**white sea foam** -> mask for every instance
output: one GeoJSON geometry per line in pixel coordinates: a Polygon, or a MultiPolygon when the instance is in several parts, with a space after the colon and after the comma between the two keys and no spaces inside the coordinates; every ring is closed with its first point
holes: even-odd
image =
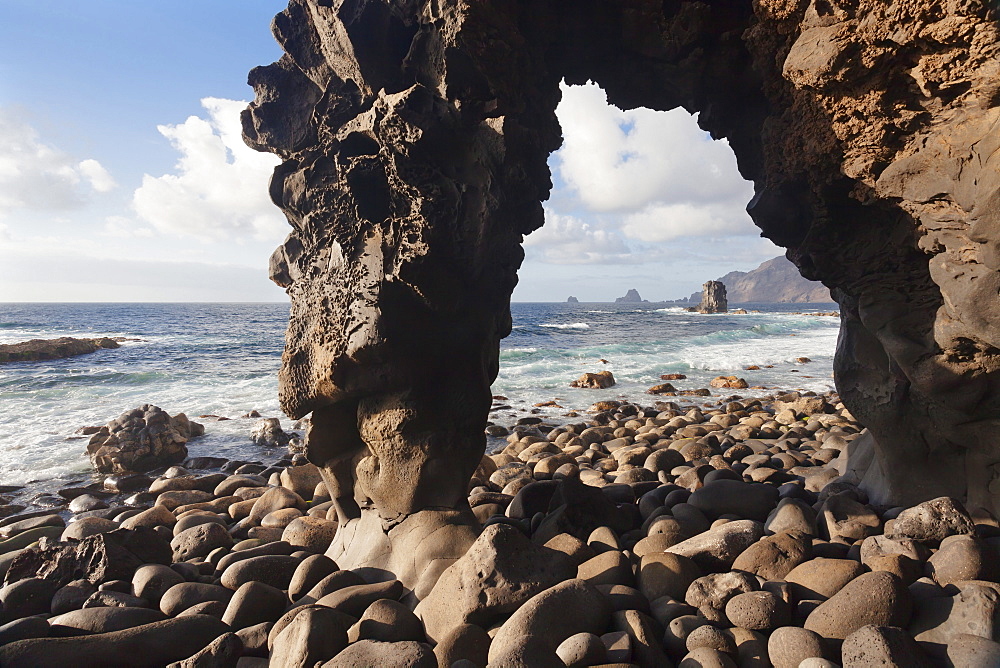
{"type": "Polygon", "coordinates": [[[539,326],[546,328],[561,329],[577,329],[581,330],[586,329],[590,329],[590,325],[583,322],[575,322],[577,323],[562,324],[544,323],[539,326]]]}

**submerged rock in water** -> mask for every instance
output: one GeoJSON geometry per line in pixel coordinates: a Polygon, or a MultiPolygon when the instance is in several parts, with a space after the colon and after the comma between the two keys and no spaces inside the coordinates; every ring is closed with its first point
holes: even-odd
{"type": "Polygon", "coordinates": [[[109,337],[80,339],[68,337],[46,340],[38,339],[12,344],[0,344],[0,363],[50,360],[71,357],[91,353],[101,349],[114,349],[120,347],[119,342],[109,337]]]}
{"type": "Polygon", "coordinates": [[[613,375],[610,371],[603,371],[596,373],[586,373],[570,384],[571,387],[595,389],[604,389],[613,386],[616,382],[613,375]]]}
{"type": "Polygon", "coordinates": [[[103,427],[91,437],[87,450],[94,467],[102,473],[144,472],[157,467],[182,462],[187,456],[186,444],[189,439],[205,434],[203,425],[190,421],[183,412],[172,417],[158,407],[148,404],[124,413],[103,427]]]}

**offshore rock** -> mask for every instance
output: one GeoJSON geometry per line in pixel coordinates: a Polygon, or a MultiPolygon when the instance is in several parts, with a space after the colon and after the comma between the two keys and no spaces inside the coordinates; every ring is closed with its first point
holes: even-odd
{"type": "Polygon", "coordinates": [[[705,314],[724,313],[728,311],[728,304],[725,285],[718,281],[708,281],[703,286],[703,291],[701,301],[693,310],[705,314]]]}
{"type": "Polygon", "coordinates": [[[182,412],[172,417],[158,407],[148,404],[124,413],[104,426],[92,436],[88,444],[87,451],[93,465],[99,473],[143,472],[162,466],[179,463],[187,457],[187,441],[204,433],[203,425],[190,421],[182,412]]]}
{"type": "Polygon", "coordinates": [[[117,341],[109,337],[80,339],[69,337],[46,340],[38,339],[12,344],[0,344],[0,364],[5,363],[50,360],[71,357],[91,353],[103,349],[115,349],[121,347],[117,341]]]}

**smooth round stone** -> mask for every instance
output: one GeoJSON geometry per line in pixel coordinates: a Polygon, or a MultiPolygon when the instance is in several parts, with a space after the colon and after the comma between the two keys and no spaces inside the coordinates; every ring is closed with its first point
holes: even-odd
{"type": "Polygon", "coordinates": [[[307,593],[324,578],[338,570],[338,565],[328,557],[322,554],[316,554],[305,558],[298,565],[288,585],[288,596],[290,600],[295,601],[307,593]]]}
{"type": "Polygon", "coordinates": [[[860,575],[809,614],[803,627],[817,633],[825,638],[842,640],[855,631],[865,625],[906,627],[912,611],[912,599],[909,591],[898,577],[884,570],[860,575]]]}
{"type": "Polygon", "coordinates": [[[287,589],[292,577],[300,562],[298,558],[281,555],[262,555],[234,562],[226,568],[221,577],[221,585],[233,590],[237,589],[247,582],[255,581],[263,583],[279,589],[287,589]]]}
{"type": "Polygon", "coordinates": [[[281,533],[281,540],[315,553],[324,553],[333,540],[338,529],[337,522],[321,518],[311,517],[298,517],[291,520],[281,533]]]}
{"type": "Polygon", "coordinates": [[[933,554],[927,562],[926,571],[942,586],[968,580],[979,580],[996,581],[1000,571],[995,553],[985,542],[978,538],[966,535],[954,535],[943,539],[937,552],[933,554]]]}
{"type": "Polygon", "coordinates": [[[334,660],[324,665],[335,666],[406,666],[410,668],[437,668],[438,664],[435,656],[430,646],[424,643],[414,641],[384,642],[366,639],[353,643],[339,653],[334,660]]]}
{"type": "Polygon", "coordinates": [[[788,573],[785,579],[791,586],[793,592],[798,599],[826,599],[832,597],[846,585],[864,572],[864,568],[859,562],[849,559],[838,559],[814,558],[797,566],[788,573]]]}
{"type": "Polygon", "coordinates": [[[225,521],[216,514],[205,511],[193,511],[192,513],[179,517],[173,527],[173,535],[176,536],[186,530],[203,524],[214,523],[225,526],[225,521]]]}
{"type": "Polygon", "coordinates": [[[701,570],[691,559],[675,554],[662,552],[645,555],[641,558],[638,579],[638,589],[651,601],[664,596],[670,596],[676,599],[683,599],[691,583],[701,576],[701,570]]]}
{"type": "Polygon", "coordinates": [[[604,663],[606,655],[606,649],[600,637],[591,633],[584,632],[572,635],[561,643],[556,649],[556,654],[568,668],[579,668],[604,663]]]}
{"type": "Polygon", "coordinates": [[[686,640],[686,646],[689,652],[701,647],[708,647],[723,653],[732,655],[736,653],[737,647],[734,638],[727,634],[722,630],[710,625],[703,625],[691,631],[686,640]]]}
{"type": "Polygon", "coordinates": [[[222,616],[221,620],[235,630],[266,622],[272,622],[278,619],[284,612],[288,602],[286,595],[282,590],[260,582],[245,582],[238,588],[230,600],[222,616]]]}
{"type": "Polygon", "coordinates": [[[132,590],[136,596],[146,600],[154,605],[158,605],[164,593],[172,587],[185,581],[184,577],[166,565],[158,564],[147,564],[138,568],[133,575],[132,582],[132,590]]]}
{"type": "Polygon", "coordinates": [[[49,623],[52,628],[52,635],[57,636],[75,635],[74,632],[103,633],[121,630],[163,620],[167,617],[160,611],[144,607],[93,607],[73,611],[50,618],[49,623]]]}
{"type": "Polygon", "coordinates": [[[160,600],[160,610],[168,616],[175,616],[194,605],[211,601],[215,601],[227,604],[232,596],[233,591],[224,587],[209,584],[192,582],[182,582],[171,587],[163,594],[160,600]]]}
{"type": "Polygon", "coordinates": [[[708,516],[733,515],[743,519],[751,519],[763,522],[778,503],[779,490],[773,485],[757,483],[750,483],[734,480],[723,479],[709,481],[702,487],[693,492],[688,503],[698,508],[708,516]]]}
{"type": "Polygon", "coordinates": [[[82,608],[85,601],[96,591],[96,587],[87,580],[82,579],[73,581],[64,586],[57,591],[53,597],[50,608],[51,614],[58,615],[82,608]]]}
{"type": "Polygon", "coordinates": [[[76,497],[69,503],[69,509],[73,514],[108,508],[108,504],[101,498],[90,494],[84,494],[76,497]]]}
{"type": "Polygon", "coordinates": [[[120,526],[115,522],[110,520],[97,517],[82,518],[70,523],[63,532],[60,541],[74,540],[78,541],[89,536],[116,530],[120,526]]]}
{"type": "Polygon", "coordinates": [[[412,611],[398,601],[383,599],[374,602],[367,608],[358,623],[349,630],[348,637],[351,642],[367,639],[388,642],[395,642],[409,640],[423,641],[425,637],[423,624],[412,611]]]}
{"type": "Polygon", "coordinates": [[[755,591],[736,595],[727,602],[725,608],[725,615],[733,625],[744,629],[760,631],[768,631],[789,624],[791,620],[791,613],[787,603],[768,591],[755,591]]]}
{"type": "Polygon", "coordinates": [[[679,663],[677,668],[737,668],[737,664],[727,655],[715,649],[708,647],[699,647],[685,655],[679,663]]]}
{"type": "Polygon", "coordinates": [[[2,613],[7,619],[18,618],[49,613],[53,599],[58,587],[55,581],[38,578],[27,578],[4,586],[0,591],[0,601],[2,613]]]}
{"type": "Polygon", "coordinates": [[[265,528],[278,529],[283,529],[294,520],[303,516],[303,512],[297,508],[286,508],[274,511],[265,516],[261,521],[261,526],[265,528]]]}
{"type": "Polygon", "coordinates": [[[800,627],[786,626],[774,630],[769,637],[767,645],[768,655],[774,668],[798,668],[803,661],[812,657],[823,658],[823,642],[821,637],[816,633],[800,627]]]}
{"type": "Polygon", "coordinates": [[[170,543],[173,553],[174,561],[183,561],[200,557],[205,557],[218,547],[229,547],[233,546],[233,540],[225,527],[213,522],[209,522],[189,528],[174,536],[170,543]]]}

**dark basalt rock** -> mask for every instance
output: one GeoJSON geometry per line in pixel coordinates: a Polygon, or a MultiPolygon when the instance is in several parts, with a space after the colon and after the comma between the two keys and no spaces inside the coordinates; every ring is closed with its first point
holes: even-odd
{"type": "Polygon", "coordinates": [[[552,186],[546,159],[562,142],[555,111],[561,82],[596,81],[619,108],[688,109],[714,138],[726,138],[756,193],[747,209],[764,236],[783,246],[805,277],[824,282],[841,306],[842,330],[834,368],[842,400],[871,432],[848,447],[844,467],[878,505],[907,505],[945,495],[1000,515],[1000,460],[993,445],[1000,404],[1000,253],[998,142],[997,24],[986,3],[937,0],[865,0],[815,3],[799,0],[567,3],[550,0],[462,3],[293,0],[272,26],[287,55],[249,75],[258,97],[242,115],[246,143],[282,157],[269,190],[290,221],[292,232],[271,258],[271,276],[292,298],[280,384],[281,407],[293,420],[313,412],[306,446],[309,459],[323,468],[341,527],[330,553],[344,569],[367,565],[397,573],[464,552],[477,533],[465,499],[467,481],[483,457],[491,383],[498,371],[499,340],[511,332],[509,300],[523,255],[521,240],[543,223],[542,203],[552,186]],[[453,527],[448,537],[422,542],[442,525],[453,527]]]}
{"type": "Polygon", "coordinates": [[[141,527],[134,529],[122,529],[86,537],[78,543],[63,543],[42,539],[38,547],[25,550],[14,559],[4,579],[5,585],[22,579],[36,577],[55,582],[59,587],[78,579],[85,579],[94,584],[110,580],[131,579],[135,571],[144,564],[171,564],[171,549],[169,543],[159,536],[152,528],[141,527]]]}
{"type": "Polygon", "coordinates": [[[718,281],[708,281],[703,286],[703,291],[700,303],[693,309],[698,312],[706,314],[721,313],[727,312],[728,306],[726,287],[724,284],[718,281]]]}
{"type": "Polygon", "coordinates": [[[38,339],[12,344],[0,344],[0,363],[39,361],[59,359],[92,353],[102,349],[115,349],[120,347],[119,342],[109,337],[80,339],[68,337],[46,340],[38,339]]]}

